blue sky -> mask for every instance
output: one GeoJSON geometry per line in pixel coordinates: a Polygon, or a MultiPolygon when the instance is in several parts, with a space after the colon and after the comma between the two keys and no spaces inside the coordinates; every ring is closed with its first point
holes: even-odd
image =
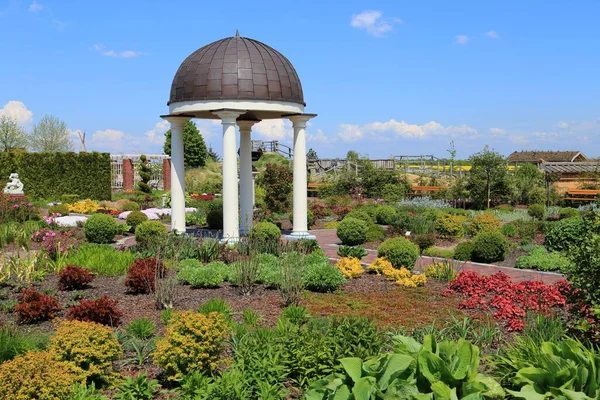
{"type": "MultiPolygon", "coordinates": [[[[308,112],[320,114],[309,125],[309,145],[322,157],[342,157],[351,148],[374,159],[403,154],[432,154],[443,158],[451,140],[455,142],[459,157],[466,157],[487,144],[506,155],[516,149],[578,149],[590,156],[600,157],[600,2],[596,0],[560,1],[363,1],[327,2],[236,1],[224,2],[127,0],[94,2],[68,0],[0,1],[0,30],[3,56],[0,65],[0,113],[13,115],[27,130],[46,113],[63,119],[73,131],[86,131],[88,150],[160,153],[163,133],[169,126],[157,116],[169,112],[166,105],[172,78],[181,62],[198,47],[240,31],[241,35],[262,41],[283,53],[295,66],[302,81],[308,112]]],[[[256,127],[252,138],[290,140],[290,124],[273,120],[256,127]]],[[[221,126],[209,121],[197,121],[206,141],[220,153],[221,126]]]]}

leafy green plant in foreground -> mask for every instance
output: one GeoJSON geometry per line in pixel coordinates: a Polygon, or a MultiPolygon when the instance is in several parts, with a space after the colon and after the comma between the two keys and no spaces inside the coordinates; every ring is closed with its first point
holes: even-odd
{"type": "Polygon", "coordinates": [[[119,251],[109,245],[88,244],[84,244],[79,247],[77,251],[70,253],[65,260],[65,265],[75,265],[85,267],[95,272],[99,275],[108,276],[116,276],[124,274],[135,259],[134,255],[128,251],[119,251]]]}
{"type": "Polygon", "coordinates": [[[364,361],[359,358],[344,358],[340,360],[344,373],[333,374],[312,384],[306,394],[306,400],[339,399],[352,399],[356,400],[405,398],[406,399],[473,399],[502,399],[505,395],[504,391],[498,383],[491,378],[478,373],[480,357],[478,348],[465,340],[436,342],[429,334],[422,345],[410,337],[402,336],[394,336],[394,352],[370,358],[364,361]]]}

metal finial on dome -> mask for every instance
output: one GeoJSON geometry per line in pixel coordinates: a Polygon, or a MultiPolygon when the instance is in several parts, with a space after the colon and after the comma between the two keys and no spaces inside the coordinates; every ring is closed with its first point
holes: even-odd
{"type": "Polygon", "coordinates": [[[238,38],[240,37],[239,31],[240,30],[236,29],[236,33],[235,37],[238,38]]]}

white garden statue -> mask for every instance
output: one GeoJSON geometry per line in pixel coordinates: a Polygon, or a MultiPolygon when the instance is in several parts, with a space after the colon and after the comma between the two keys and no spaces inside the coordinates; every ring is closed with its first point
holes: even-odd
{"type": "Polygon", "coordinates": [[[5,194],[14,195],[24,195],[23,187],[24,187],[23,183],[19,180],[19,175],[16,173],[11,173],[9,179],[11,180],[5,186],[3,190],[4,195],[5,194]]]}

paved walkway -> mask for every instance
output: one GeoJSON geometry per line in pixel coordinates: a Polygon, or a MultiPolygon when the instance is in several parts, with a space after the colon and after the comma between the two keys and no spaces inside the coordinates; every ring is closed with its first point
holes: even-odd
{"type": "MultiPolygon", "coordinates": [[[[533,280],[540,281],[546,284],[553,284],[563,279],[562,275],[557,273],[528,270],[485,264],[470,262],[465,262],[460,264],[460,269],[469,270],[473,270],[483,275],[491,275],[498,272],[502,272],[510,276],[512,280],[518,282],[528,280],[533,280]]],[[[339,240],[334,229],[328,230],[313,230],[309,233],[315,235],[320,246],[328,257],[332,259],[337,259],[341,258],[337,254],[337,249],[339,240]]],[[[427,256],[422,256],[417,262],[416,269],[421,270],[436,260],[427,256]]],[[[362,259],[363,263],[369,263],[376,259],[377,251],[372,249],[367,249],[368,255],[362,259]]]]}

